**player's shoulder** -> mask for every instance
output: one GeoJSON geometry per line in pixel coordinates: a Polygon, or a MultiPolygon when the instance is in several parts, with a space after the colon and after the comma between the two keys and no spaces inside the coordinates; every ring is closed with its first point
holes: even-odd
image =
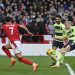
{"type": "Polygon", "coordinates": [[[56,23],[55,22],[54,26],[60,26],[65,27],[65,26],[61,21],[60,25],[59,25],[56,23]]]}
{"type": "Polygon", "coordinates": [[[70,27],[73,29],[75,29],[75,26],[70,27]]]}
{"type": "Polygon", "coordinates": [[[6,27],[6,24],[3,24],[1,28],[2,28],[2,29],[6,27]]]}
{"type": "Polygon", "coordinates": [[[75,26],[72,26],[72,28],[75,28],[75,26]]]}
{"type": "Polygon", "coordinates": [[[18,23],[14,24],[17,26],[15,27],[20,27],[20,24],[16,24],[18,23]]]}
{"type": "Polygon", "coordinates": [[[6,26],[8,24],[3,24],[2,27],[6,26]]]}
{"type": "Polygon", "coordinates": [[[61,21],[60,25],[65,26],[61,21]]]}
{"type": "Polygon", "coordinates": [[[15,25],[19,25],[21,24],[15,23],[15,25]]]}
{"type": "Polygon", "coordinates": [[[20,25],[16,23],[11,23],[10,27],[11,26],[14,27],[18,27],[20,25]]]}
{"type": "Polygon", "coordinates": [[[65,25],[62,23],[60,23],[60,26],[64,28],[65,28],[65,25]]]}
{"type": "Polygon", "coordinates": [[[58,24],[56,23],[54,23],[54,26],[58,24]]]}

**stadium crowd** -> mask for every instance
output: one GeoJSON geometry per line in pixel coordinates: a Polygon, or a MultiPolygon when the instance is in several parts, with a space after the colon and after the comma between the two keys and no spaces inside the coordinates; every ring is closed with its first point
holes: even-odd
{"type": "MultiPolygon", "coordinates": [[[[74,22],[75,24],[75,0],[0,0],[0,27],[1,29],[1,27],[5,22],[5,17],[9,16],[13,18],[13,22],[20,23],[22,23],[27,26],[28,29],[34,34],[51,34],[53,33],[48,31],[51,30],[52,32],[53,28],[53,24],[55,23],[55,16],[58,14],[62,16],[62,22],[66,21],[64,20],[69,20],[74,22]]],[[[0,28],[0,35],[1,34],[3,34],[3,32],[2,32],[0,28]]],[[[22,31],[21,31],[22,33],[24,32],[22,31]]]]}

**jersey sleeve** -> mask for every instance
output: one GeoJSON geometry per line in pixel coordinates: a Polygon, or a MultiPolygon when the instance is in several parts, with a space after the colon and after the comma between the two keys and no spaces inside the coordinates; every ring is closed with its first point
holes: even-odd
{"type": "Polygon", "coordinates": [[[67,34],[65,26],[61,27],[63,28],[63,37],[67,37],[67,34]]]}
{"type": "Polygon", "coordinates": [[[16,24],[16,25],[19,29],[20,25],[20,24],[16,24]]]}

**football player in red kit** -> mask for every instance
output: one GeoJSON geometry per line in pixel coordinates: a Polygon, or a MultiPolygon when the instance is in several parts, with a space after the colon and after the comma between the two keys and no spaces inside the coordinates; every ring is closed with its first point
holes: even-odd
{"type": "Polygon", "coordinates": [[[35,63],[23,57],[21,53],[21,45],[20,38],[20,34],[18,30],[19,26],[20,27],[27,31],[28,33],[29,34],[34,35],[23,25],[21,25],[12,23],[12,18],[8,17],[4,20],[6,20],[6,24],[4,24],[2,28],[6,34],[10,41],[10,43],[4,46],[2,46],[2,49],[7,55],[11,60],[11,65],[13,65],[16,61],[12,56],[9,50],[11,48],[12,48],[15,54],[15,55],[19,61],[29,65],[32,65],[33,69],[33,71],[36,71],[38,67],[38,64],[35,63]]]}

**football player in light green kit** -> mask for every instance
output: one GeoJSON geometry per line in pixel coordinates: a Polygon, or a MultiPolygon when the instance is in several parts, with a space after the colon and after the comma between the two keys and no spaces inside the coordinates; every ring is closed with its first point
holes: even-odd
{"type": "MultiPolygon", "coordinates": [[[[55,50],[58,48],[60,48],[60,49],[64,46],[63,41],[64,43],[64,39],[63,39],[66,32],[65,31],[65,26],[61,21],[61,16],[59,15],[57,15],[55,19],[56,19],[56,23],[54,25],[54,38],[53,36],[54,40],[52,44],[52,49],[55,50]]],[[[54,59],[53,58],[53,62],[49,65],[52,66],[56,64],[54,63],[56,63],[54,59]]],[[[63,57],[62,59],[64,59],[63,57]]],[[[61,62],[61,64],[62,64],[62,63],[61,62]]]]}
{"type": "Polygon", "coordinates": [[[55,62],[55,65],[51,66],[52,67],[58,67],[62,64],[60,63],[63,63],[63,58],[62,60],[63,56],[59,51],[51,49],[48,49],[46,53],[46,54],[52,58],[55,62]]]}
{"type": "MultiPolygon", "coordinates": [[[[72,23],[70,21],[66,21],[65,24],[66,32],[67,34],[64,39],[68,38],[66,39],[68,39],[68,43],[58,52],[52,50],[48,50],[47,52],[47,56],[48,55],[53,56],[52,57],[53,58],[55,59],[56,63],[53,67],[59,67],[61,62],[63,61],[62,58],[63,56],[64,58],[65,53],[66,53],[75,49],[75,26],[72,26],[72,23]],[[54,56],[51,55],[56,55],[54,56]],[[53,52],[53,53],[52,54],[52,52],[53,52]]],[[[57,38],[61,38],[63,37],[59,37],[57,38]]]]}
{"type": "Polygon", "coordinates": [[[65,48],[63,48],[59,51],[63,54],[64,54],[75,49],[75,26],[72,26],[72,22],[68,21],[65,22],[65,27],[67,30],[67,34],[66,38],[68,38],[68,43],[63,47],[65,48]]]}

